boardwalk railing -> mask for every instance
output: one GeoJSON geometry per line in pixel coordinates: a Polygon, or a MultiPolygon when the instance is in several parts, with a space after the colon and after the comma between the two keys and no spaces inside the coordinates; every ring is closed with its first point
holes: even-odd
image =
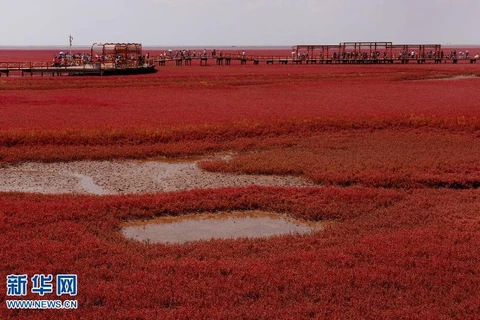
{"type": "Polygon", "coordinates": [[[47,68],[52,63],[44,62],[0,62],[0,69],[20,70],[24,69],[39,68],[47,68]]]}
{"type": "Polygon", "coordinates": [[[73,60],[58,66],[52,62],[0,62],[0,77],[2,73],[8,75],[12,72],[19,72],[22,76],[26,73],[32,75],[35,73],[40,73],[41,75],[51,73],[52,75],[69,74],[98,74],[102,75],[105,73],[120,73],[124,71],[127,73],[135,73],[132,71],[139,71],[139,73],[143,73],[148,69],[154,71],[153,59],[147,60],[141,65],[134,61],[127,61],[124,63],[117,63],[114,61],[108,61],[89,63],[77,63],[73,60]]]}
{"type": "Polygon", "coordinates": [[[453,58],[447,57],[442,58],[432,57],[412,57],[390,56],[370,57],[361,57],[355,56],[345,57],[337,55],[324,56],[320,55],[312,56],[293,56],[289,55],[283,56],[263,56],[235,54],[227,54],[220,56],[206,56],[184,57],[156,57],[153,61],[159,65],[164,66],[169,62],[175,62],[176,66],[191,65],[192,60],[198,60],[201,66],[208,65],[208,61],[215,61],[217,65],[230,65],[232,60],[238,61],[243,65],[249,62],[256,64],[264,63],[269,64],[360,64],[385,64],[402,63],[400,64],[416,63],[420,64],[427,63],[451,63],[455,64],[460,63],[476,63],[478,57],[457,57],[453,58]]]}

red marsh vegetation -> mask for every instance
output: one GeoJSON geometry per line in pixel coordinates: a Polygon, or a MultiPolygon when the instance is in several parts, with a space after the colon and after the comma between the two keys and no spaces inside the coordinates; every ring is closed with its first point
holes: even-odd
{"type": "Polygon", "coordinates": [[[5,165],[26,161],[69,161],[76,160],[174,157],[229,152],[234,154],[230,161],[202,162],[203,169],[223,172],[297,175],[312,180],[323,188],[231,188],[138,195],[97,197],[57,195],[47,196],[12,193],[0,193],[0,268],[4,280],[7,274],[76,273],[79,279],[78,311],[6,311],[6,285],[0,286],[0,314],[17,319],[61,318],[118,319],[198,318],[269,319],[383,319],[412,318],[435,319],[475,319],[480,312],[480,257],[478,253],[480,225],[479,169],[480,143],[480,69],[475,65],[423,65],[336,66],[332,65],[276,65],[159,67],[156,74],[141,76],[101,77],[0,77],[0,164],[5,165]],[[148,244],[125,239],[119,230],[123,221],[174,215],[230,211],[265,210],[314,221],[332,221],[325,231],[303,236],[290,235],[264,239],[217,240],[179,245],[148,244]]]}
{"type": "Polygon", "coordinates": [[[79,278],[78,291],[79,310],[73,311],[19,311],[5,310],[5,286],[0,289],[2,314],[17,319],[85,318],[148,319],[210,318],[273,319],[341,318],[370,319],[416,318],[475,319],[480,308],[478,296],[480,258],[478,254],[480,200],[477,191],[431,190],[416,189],[408,191],[365,188],[282,189],[253,187],[245,189],[227,189],[151,195],[101,198],[97,197],[45,196],[6,194],[0,196],[2,255],[0,266],[4,275],[15,273],[77,273],[79,278]],[[305,236],[288,236],[251,240],[219,240],[181,245],[152,245],[125,239],[120,232],[120,223],[128,219],[209,211],[248,210],[254,209],[275,211],[307,219],[337,221],[325,231],[305,236]]]}

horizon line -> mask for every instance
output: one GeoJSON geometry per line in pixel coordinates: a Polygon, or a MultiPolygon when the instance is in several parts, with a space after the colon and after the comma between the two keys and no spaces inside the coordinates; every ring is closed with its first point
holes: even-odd
{"type": "MultiPolygon", "coordinates": [[[[274,45],[270,44],[264,45],[260,45],[254,44],[246,45],[242,44],[238,45],[191,45],[187,44],[183,45],[163,45],[141,44],[143,48],[165,49],[180,48],[286,48],[291,48],[297,45],[326,45],[324,44],[306,44],[284,45],[280,44],[274,45]]],[[[66,50],[71,47],[68,45],[0,45],[0,50],[11,49],[56,49],[61,48],[66,50]]],[[[459,47],[480,47],[480,43],[478,44],[456,44],[449,43],[445,44],[440,44],[441,46],[452,47],[456,46],[459,47]]],[[[72,49],[78,49],[91,48],[93,44],[87,45],[82,44],[80,45],[72,45],[72,49]]],[[[422,44],[424,43],[407,43],[411,45],[422,44]]],[[[406,43],[392,43],[401,45],[406,43]]],[[[373,42],[379,42],[377,41],[370,41],[373,42]]],[[[331,45],[337,45],[336,44],[329,44],[331,45]]],[[[353,41],[356,42],[361,42],[359,41],[353,41]]]]}

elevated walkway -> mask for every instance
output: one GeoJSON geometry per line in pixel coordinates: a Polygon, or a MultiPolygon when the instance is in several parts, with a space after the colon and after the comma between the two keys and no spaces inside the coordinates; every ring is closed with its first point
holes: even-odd
{"type": "Polygon", "coordinates": [[[117,66],[113,63],[99,63],[79,65],[59,66],[55,66],[51,63],[45,62],[0,62],[0,77],[3,73],[7,76],[14,74],[19,74],[22,76],[28,75],[33,76],[34,74],[58,76],[61,75],[109,75],[132,74],[143,74],[156,72],[155,66],[152,64],[147,64],[140,66],[117,66]]]}

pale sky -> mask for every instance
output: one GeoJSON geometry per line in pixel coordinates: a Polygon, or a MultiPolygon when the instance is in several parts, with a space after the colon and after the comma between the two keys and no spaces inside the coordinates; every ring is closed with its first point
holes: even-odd
{"type": "Polygon", "coordinates": [[[82,0],[0,0],[0,46],[41,45],[67,45],[70,33],[74,38],[73,45],[90,45],[95,42],[140,42],[145,46],[202,45],[207,46],[260,45],[335,44],[346,41],[391,41],[399,43],[480,44],[480,0],[242,0],[82,0]]]}

